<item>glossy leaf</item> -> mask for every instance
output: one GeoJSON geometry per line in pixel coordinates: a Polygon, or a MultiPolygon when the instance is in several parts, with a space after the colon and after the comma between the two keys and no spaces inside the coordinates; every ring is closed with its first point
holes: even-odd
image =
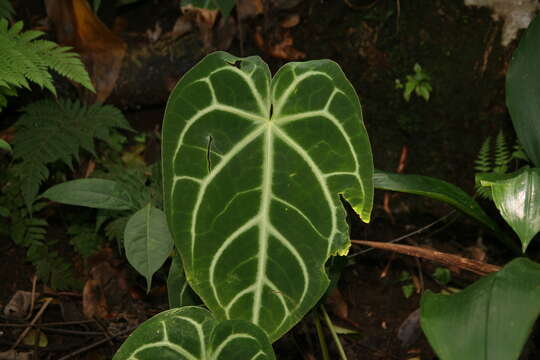
{"type": "Polygon", "coordinates": [[[499,180],[485,179],[480,181],[484,186],[489,185],[492,189],[493,200],[503,217],[512,228],[518,235],[522,244],[523,251],[525,251],[532,238],[540,231],[540,168],[526,168],[499,180]]]}
{"type": "Polygon", "coordinates": [[[113,360],[233,360],[274,360],[275,356],[271,346],[264,332],[256,326],[246,321],[236,320],[228,320],[220,322],[207,310],[197,307],[183,307],[163,312],[146,321],[133,332],[124,343],[113,358],[113,360]]]}
{"type": "Polygon", "coordinates": [[[509,67],[506,79],[506,101],[511,117],[513,124],[520,142],[528,156],[536,166],[540,166],[540,127],[537,120],[540,119],[540,68],[539,64],[540,54],[540,16],[537,16],[531,23],[520,41],[517,49],[514,53],[509,67]]]}
{"type": "Polygon", "coordinates": [[[126,210],[133,209],[133,203],[130,199],[129,195],[121,185],[115,181],[102,179],[81,179],[69,181],[53,186],[43,193],[41,196],[60,203],[101,209],[120,210],[126,210]]]}
{"type": "Polygon", "coordinates": [[[0,150],[3,150],[11,152],[12,150],[12,149],[9,143],[2,139],[0,139],[0,150]]]}
{"type": "Polygon", "coordinates": [[[421,320],[422,328],[432,346],[441,360],[513,360],[517,359],[540,312],[540,265],[525,258],[519,258],[512,261],[500,271],[483,278],[459,293],[452,295],[440,295],[426,292],[421,301],[421,320]]]}
{"type": "Polygon", "coordinates": [[[186,279],[180,256],[178,254],[174,254],[172,258],[172,262],[169,270],[169,274],[167,280],[167,287],[169,303],[169,308],[176,308],[184,306],[199,305],[203,304],[200,299],[194,292],[189,285],[186,279]]]}
{"type": "Polygon", "coordinates": [[[165,214],[160,210],[148,205],[131,216],[126,225],[124,235],[124,244],[128,261],[137,271],[147,279],[148,290],[150,290],[152,277],[155,272],[161,267],[172,251],[173,245],[173,241],[168,228],[165,214]]]}
{"type": "Polygon", "coordinates": [[[466,193],[458,187],[445,181],[426,176],[416,175],[409,175],[393,173],[389,173],[377,170],[374,175],[374,185],[376,189],[395,191],[425,196],[445,202],[479,221],[497,234],[502,234],[497,224],[487,215],[476,201],[466,193]]]}
{"type": "Polygon", "coordinates": [[[272,79],[267,65],[258,57],[238,58],[223,52],[217,52],[206,57],[182,78],[170,97],[166,110],[163,131],[164,204],[175,241],[182,257],[188,280],[207,306],[221,319],[246,319],[262,327],[274,341],[291,328],[316,304],[327,288],[329,281],[324,269],[327,259],[334,254],[346,254],[350,245],[345,214],[339,195],[346,199],[365,222],[369,220],[373,198],[372,175],[373,168],[369,141],[362,120],[360,104],[355,91],[337,64],[328,60],[286,64],[272,79]]]}

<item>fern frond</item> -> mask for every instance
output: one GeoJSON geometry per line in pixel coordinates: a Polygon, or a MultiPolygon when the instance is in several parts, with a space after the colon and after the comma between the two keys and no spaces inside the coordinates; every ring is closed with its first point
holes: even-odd
{"type": "Polygon", "coordinates": [[[493,168],[493,172],[500,173],[506,173],[508,170],[508,166],[511,160],[511,156],[506,140],[502,131],[500,131],[497,136],[495,144],[495,156],[494,161],[495,167],[493,168]]]}
{"type": "Polygon", "coordinates": [[[0,67],[0,86],[29,88],[29,82],[33,82],[43,88],[47,89],[56,95],[56,91],[52,82],[52,77],[49,70],[53,70],[90,90],[95,91],[90,79],[78,54],[71,52],[71,48],[61,47],[52,41],[38,39],[45,33],[37,31],[22,31],[23,23],[18,21],[10,28],[6,19],[0,19],[0,67]]]}
{"type": "Polygon", "coordinates": [[[33,202],[39,191],[40,184],[50,176],[46,165],[56,162],[61,161],[71,168],[73,160],[79,161],[80,148],[94,154],[94,137],[106,141],[110,140],[117,128],[130,129],[129,125],[119,110],[111,106],[95,104],[89,107],[84,106],[80,102],[61,99],[57,102],[49,100],[43,100],[29,105],[23,109],[24,113],[15,124],[16,136],[13,142],[13,158],[18,163],[15,170],[20,180],[24,198],[28,207],[33,202]]]}
{"type": "Polygon", "coordinates": [[[491,137],[488,136],[484,141],[482,145],[475,161],[475,165],[474,169],[478,172],[483,173],[492,171],[493,166],[492,163],[491,150],[490,152],[491,144],[491,137]]]}
{"type": "Polygon", "coordinates": [[[511,156],[513,160],[514,159],[515,159],[527,162],[527,163],[531,163],[531,162],[524,149],[518,139],[516,142],[513,147],[513,151],[511,156]]]}
{"type": "Polygon", "coordinates": [[[76,224],[69,227],[67,232],[71,237],[70,242],[74,247],[77,253],[78,253],[84,258],[86,258],[99,250],[103,239],[98,235],[93,227],[86,224],[80,225],[76,224]]]}
{"type": "Polygon", "coordinates": [[[14,14],[14,10],[11,4],[11,1],[9,0],[0,0],[0,18],[9,18],[14,14]]]}

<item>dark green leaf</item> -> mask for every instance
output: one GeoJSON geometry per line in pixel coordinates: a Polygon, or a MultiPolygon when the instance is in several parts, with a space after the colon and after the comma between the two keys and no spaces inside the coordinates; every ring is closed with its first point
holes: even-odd
{"type": "Polygon", "coordinates": [[[88,179],[81,179],[65,182],[54,186],[44,192],[41,196],[60,203],[101,209],[120,210],[125,210],[132,209],[133,205],[126,191],[116,182],[111,180],[97,179],[90,178],[88,179]]]}
{"type": "Polygon", "coordinates": [[[444,181],[426,176],[416,175],[409,175],[384,172],[377,170],[374,175],[374,186],[378,189],[402,192],[424,196],[445,202],[479,221],[497,234],[502,233],[498,226],[468,194],[456,186],[444,181]]]}
{"type": "Polygon", "coordinates": [[[250,322],[239,320],[228,320],[220,322],[207,310],[197,307],[183,307],[169,310],[161,313],[146,321],[133,332],[120,348],[112,360],[129,360],[133,359],[144,360],[239,360],[275,360],[275,356],[267,337],[261,329],[250,322]]]}
{"type": "Polygon", "coordinates": [[[194,292],[189,285],[186,278],[180,256],[174,253],[167,281],[167,285],[169,304],[170,308],[176,308],[184,306],[197,305],[203,304],[198,296],[194,292]]]}
{"type": "Polygon", "coordinates": [[[323,267],[331,255],[347,253],[350,245],[345,211],[341,204],[340,193],[365,222],[369,220],[373,200],[372,174],[373,168],[369,140],[362,121],[361,108],[356,92],[336,63],[326,60],[286,64],[272,79],[267,65],[258,57],[239,58],[223,52],[217,52],[206,57],[180,80],[168,101],[163,128],[163,155],[164,203],[175,241],[182,257],[187,278],[195,291],[218,318],[249,320],[265,329],[273,342],[300,320],[317,303],[330,283],[323,267]]]}
{"type": "Polygon", "coordinates": [[[421,322],[423,331],[439,357],[444,360],[517,360],[519,355],[540,312],[540,265],[525,258],[519,258],[514,260],[497,273],[487,276],[459,293],[452,295],[437,295],[427,291],[421,301],[421,322]]]}
{"type": "Polygon", "coordinates": [[[128,221],[125,228],[124,239],[124,245],[126,252],[126,256],[130,264],[142,275],[147,279],[148,291],[150,290],[152,277],[155,272],[161,267],[172,251],[173,245],[172,237],[168,228],[165,214],[160,210],[149,205],[135,213],[128,221]]]}
{"type": "Polygon", "coordinates": [[[525,251],[532,238],[540,231],[540,168],[526,168],[513,174],[508,174],[502,179],[486,179],[482,180],[482,184],[491,186],[493,198],[495,204],[503,217],[518,235],[522,244],[523,251],[525,251]]]}
{"type": "Polygon", "coordinates": [[[540,118],[540,68],[539,64],[540,54],[540,16],[537,16],[531,23],[529,27],[521,39],[518,47],[513,56],[506,78],[506,101],[514,127],[520,142],[528,156],[536,166],[540,166],[540,127],[537,122],[540,118]]]}
{"type": "Polygon", "coordinates": [[[12,150],[10,145],[5,140],[1,139],[0,140],[0,148],[1,150],[5,150],[11,152],[12,150]]]}

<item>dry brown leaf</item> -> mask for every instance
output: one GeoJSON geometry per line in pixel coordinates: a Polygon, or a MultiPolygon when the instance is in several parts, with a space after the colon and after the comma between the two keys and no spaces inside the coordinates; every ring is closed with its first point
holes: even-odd
{"type": "Polygon", "coordinates": [[[104,102],[112,92],[116,83],[126,51],[126,45],[123,40],[110,30],[94,13],[86,0],[45,0],[49,19],[55,24],[58,43],[65,45],[73,46],[80,54],[82,59],[86,66],[96,90],[96,94],[85,92],[85,101],[90,102],[104,102]]]}
{"type": "Polygon", "coordinates": [[[282,32],[279,37],[280,39],[279,43],[275,44],[274,43],[266,44],[262,35],[261,36],[262,28],[257,26],[257,30],[255,36],[255,41],[258,46],[262,49],[266,51],[270,56],[281,59],[292,61],[304,59],[307,55],[305,53],[300,51],[293,47],[294,41],[291,35],[289,29],[282,32]]]}
{"type": "MultiPolygon", "coordinates": [[[[26,291],[18,290],[12,297],[6,306],[4,307],[3,312],[6,317],[13,318],[17,318],[21,319],[25,317],[28,313],[30,309],[32,302],[32,292],[26,291]]],[[[39,294],[35,294],[36,298],[39,294]]]]}
{"type": "Polygon", "coordinates": [[[19,352],[15,350],[9,350],[4,352],[0,352],[0,360],[31,360],[32,358],[32,352],[19,352]]]}
{"type": "Polygon", "coordinates": [[[297,14],[292,14],[288,16],[280,22],[280,26],[283,28],[290,28],[294,27],[298,25],[300,21],[300,16],[297,14]]]}
{"type": "Polygon", "coordinates": [[[174,25],[172,30],[167,35],[173,39],[174,40],[181,37],[186,34],[192,31],[193,27],[192,23],[187,16],[180,16],[176,21],[174,25]]]}
{"type": "Polygon", "coordinates": [[[326,300],[326,304],[331,312],[341,319],[348,320],[349,314],[348,305],[344,299],[342,294],[338,288],[333,288],[330,292],[326,300]]]}
{"type": "Polygon", "coordinates": [[[254,17],[263,13],[264,8],[262,0],[237,0],[236,5],[236,11],[239,19],[242,20],[254,17]]]}
{"type": "Polygon", "coordinates": [[[97,317],[105,319],[111,317],[116,313],[132,309],[128,308],[132,305],[126,278],[125,271],[113,265],[114,259],[107,259],[105,254],[103,261],[96,263],[91,269],[89,273],[89,279],[86,283],[83,292],[83,312],[87,318],[97,317]]]}
{"type": "Polygon", "coordinates": [[[213,40],[213,28],[215,24],[217,17],[219,13],[218,10],[211,10],[199,8],[195,7],[191,5],[181,6],[182,13],[194,24],[198,27],[201,34],[201,38],[206,49],[212,48],[213,40]]]}

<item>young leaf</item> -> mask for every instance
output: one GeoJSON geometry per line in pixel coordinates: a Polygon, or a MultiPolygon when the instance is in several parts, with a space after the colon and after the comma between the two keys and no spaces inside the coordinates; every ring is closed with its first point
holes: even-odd
{"type": "Polygon", "coordinates": [[[363,124],[359,100],[352,86],[336,63],[326,60],[286,64],[272,79],[267,65],[258,57],[238,58],[223,52],[216,52],[206,57],[182,78],[171,95],[166,110],[163,128],[163,156],[164,204],[175,241],[183,260],[186,276],[195,291],[219,319],[246,319],[262,327],[273,341],[291,328],[313,307],[324,293],[329,282],[323,266],[332,254],[346,254],[350,245],[345,214],[339,195],[344,197],[365,222],[369,220],[373,198],[372,175],[373,167],[369,140],[363,124]]]}
{"type": "Polygon", "coordinates": [[[173,242],[168,228],[165,214],[161,210],[152,207],[149,203],[147,206],[134,214],[128,221],[125,228],[124,239],[124,244],[128,261],[137,271],[147,279],[148,291],[150,290],[152,277],[155,272],[161,267],[171,252],[173,247],[173,242]]]}
{"type": "Polygon", "coordinates": [[[521,39],[518,48],[514,53],[508,71],[506,79],[506,101],[516,133],[520,142],[528,156],[536,166],[540,166],[540,128],[538,125],[538,119],[540,119],[540,68],[538,61],[540,54],[540,16],[538,16],[530,23],[529,27],[521,39]]]}
{"type": "Polygon", "coordinates": [[[495,180],[490,182],[486,180],[481,181],[483,185],[491,185],[492,193],[494,202],[503,217],[512,228],[518,235],[522,244],[523,251],[525,251],[532,238],[540,231],[540,168],[526,168],[513,174],[509,174],[500,180],[495,180]]]}
{"type": "Polygon", "coordinates": [[[525,258],[518,258],[509,263],[500,271],[485,277],[461,292],[451,295],[438,295],[427,291],[421,301],[421,326],[430,343],[440,358],[446,360],[513,360],[517,359],[540,312],[540,265],[525,258]]]}
{"type": "Polygon", "coordinates": [[[133,205],[128,194],[117,182],[110,180],[88,178],[69,181],[53,186],[43,193],[41,196],[60,203],[101,209],[120,210],[128,210],[133,208],[133,205]]]}
{"type": "Polygon", "coordinates": [[[203,304],[198,296],[194,292],[189,285],[186,278],[180,256],[178,254],[174,254],[172,258],[172,262],[167,280],[167,285],[169,304],[169,308],[176,308],[184,306],[197,305],[203,304]]]}
{"type": "Polygon", "coordinates": [[[2,139],[0,139],[0,149],[3,150],[11,152],[12,150],[12,149],[9,143],[2,139]]]}
{"type": "Polygon", "coordinates": [[[275,360],[275,355],[266,335],[259,327],[246,321],[236,320],[219,321],[215,319],[213,314],[206,310],[198,307],[184,307],[166,311],[159,314],[146,321],[133,332],[120,348],[112,360],[128,360],[132,359],[145,360],[167,359],[188,360],[275,360]]]}

